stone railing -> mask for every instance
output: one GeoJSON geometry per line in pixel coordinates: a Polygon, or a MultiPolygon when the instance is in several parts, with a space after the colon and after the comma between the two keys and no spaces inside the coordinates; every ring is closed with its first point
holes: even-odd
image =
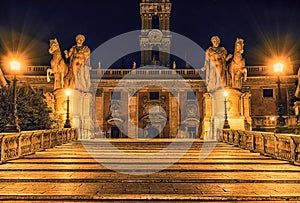
{"type": "Polygon", "coordinates": [[[77,140],[77,134],[75,129],[55,129],[53,130],[47,130],[29,131],[25,131],[20,133],[0,134],[1,149],[0,152],[0,164],[10,160],[19,158],[25,155],[34,154],[35,152],[54,147],[55,146],[64,144],[72,141],[77,140]]]}
{"type": "Polygon", "coordinates": [[[169,69],[146,69],[142,68],[140,69],[92,69],[91,72],[91,78],[100,78],[115,79],[122,78],[125,76],[131,79],[152,78],[168,79],[171,78],[178,78],[178,74],[184,78],[196,78],[200,79],[202,77],[204,78],[205,73],[199,69],[175,69],[177,70],[169,69]]]}
{"type": "MultiPolygon", "coordinates": [[[[246,66],[247,70],[248,77],[249,76],[264,76],[266,75],[275,76],[274,73],[273,66],[246,66]]],[[[297,74],[297,72],[295,72],[293,65],[290,64],[289,63],[285,69],[285,73],[283,74],[288,75],[297,74]]]]}
{"type": "Polygon", "coordinates": [[[259,153],[263,155],[270,156],[277,159],[286,160],[296,165],[300,165],[300,135],[290,134],[277,134],[264,132],[248,131],[226,130],[219,130],[217,134],[218,141],[227,143],[241,148],[250,150],[250,151],[259,153]]]}
{"type": "MultiPolygon", "coordinates": [[[[24,66],[26,67],[21,67],[19,72],[17,72],[17,76],[22,75],[41,75],[46,76],[47,69],[51,67],[49,66],[24,66]]],[[[7,75],[11,75],[15,74],[9,69],[11,68],[4,68],[4,74],[7,75]]]]}

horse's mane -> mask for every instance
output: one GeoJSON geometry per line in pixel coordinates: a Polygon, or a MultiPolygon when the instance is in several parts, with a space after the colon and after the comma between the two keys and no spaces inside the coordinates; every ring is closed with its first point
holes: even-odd
{"type": "Polygon", "coordinates": [[[244,40],[240,38],[237,38],[236,41],[235,45],[235,49],[234,52],[237,53],[238,51],[238,46],[239,44],[241,49],[239,50],[243,50],[244,42],[243,44],[244,40]]]}
{"type": "Polygon", "coordinates": [[[51,39],[49,40],[50,42],[50,47],[52,47],[55,43],[58,47],[58,50],[60,50],[60,47],[58,42],[56,38],[55,39],[51,39]]]}

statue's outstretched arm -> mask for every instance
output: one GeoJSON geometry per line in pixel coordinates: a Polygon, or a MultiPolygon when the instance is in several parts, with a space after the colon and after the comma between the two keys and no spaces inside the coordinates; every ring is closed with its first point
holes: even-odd
{"type": "Polygon", "coordinates": [[[65,58],[69,58],[69,52],[66,50],[64,50],[65,58]]]}
{"type": "Polygon", "coordinates": [[[226,58],[225,60],[227,61],[231,59],[233,56],[232,54],[229,54],[226,58]]]}

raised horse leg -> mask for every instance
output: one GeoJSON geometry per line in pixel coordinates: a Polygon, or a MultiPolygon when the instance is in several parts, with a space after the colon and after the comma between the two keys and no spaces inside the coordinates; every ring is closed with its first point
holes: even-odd
{"type": "Polygon", "coordinates": [[[64,88],[64,73],[59,74],[61,75],[61,87],[64,88]]]}
{"type": "Polygon", "coordinates": [[[50,82],[50,76],[53,72],[54,71],[50,68],[48,68],[47,71],[47,82],[50,82]]]}

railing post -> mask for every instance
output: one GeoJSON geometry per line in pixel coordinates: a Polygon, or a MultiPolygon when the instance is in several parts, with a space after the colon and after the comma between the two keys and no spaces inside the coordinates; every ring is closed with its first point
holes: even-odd
{"type": "Polygon", "coordinates": [[[296,155],[297,147],[297,143],[295,141],[293,136],[291,137],[292,141],[291,150],[292,154],[291,158],[293,162],[294,164],[297,159],[296,155]]]}
{"type": "Polygon", "coordinates": [[[300,141],[300,137],[298,136],[292,136],[292,138],[294,145],[294,164],[296,165],[300,165],[300,143],[299,145],[300,141]]]}
{"type": "Polygon", "coordinates": [[[278,158],[280,153],[279,150],[279,148],[278,144],[279,144],[278,140],[278,136],[274,133],[274,139],[275,137],[274,142],[274,154],[276,158],[278,158]]]}
{"type": "Polygon", "coordinates": [[[17,157],[15,158],[19,158],[22,154],[21,147],[21,143],[22,145],[21,140],[22,135],[21,132],[18,136],[18,140],[17,151],[17,157]]]}
{"type": "Polygon", "coordinates": [[[41,142],[40,146],[42,147],[40,147],[42,151],[44,148],[44,132],[46,131],[43,131],[41,135],[41,142]]]}
{"type": "Polygon", "coordinates": [[[54,142],[55,140],[55,145],[56,145],[60,144],[58,142],[58,134],[59,130],[58,129],[55,133],[55,137],[54,142]]]}
{"type": "Polygon", "coordinates": [[[31,141],[30,146],[30,152],[33,153],[34,153],[34,135],[35,133],[34,130],[30,136],[30,143],[31,141]]]}
{"type": "Polygon", "coordinates": [[[0,165],[4,160],[4,135],[0,135],[1,148],[0,155],[0,165]]]}

